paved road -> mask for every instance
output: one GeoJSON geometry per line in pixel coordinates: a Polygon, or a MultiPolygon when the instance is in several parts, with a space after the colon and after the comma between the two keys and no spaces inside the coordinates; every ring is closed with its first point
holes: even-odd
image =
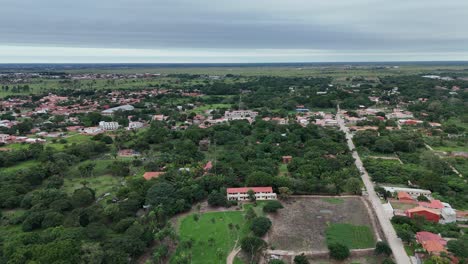
{"type": "Polygon", "coordinates": [[[340,129],[345,133],[349,149],[352,150],[352,155],[355,160],[355,164],[361,172],[361,177],[363,181],[368,194],[368,198],[371,203],[381,227],[388,243],[392,250],[395,259],[397,264],[410,264],[411,262],[409,258],[404,249],[402,241],[398,238],[394,229],[390,221],[386,216],[379,198],[375,192],[373,183],[372,183],[368,174],[364,167],[362,162],[355,148],[354,144],[352,140],[352,136],[347,128],[340,112],[339,105],[338,110],[336,115],[336,119],[339,125],[340,129]]]}

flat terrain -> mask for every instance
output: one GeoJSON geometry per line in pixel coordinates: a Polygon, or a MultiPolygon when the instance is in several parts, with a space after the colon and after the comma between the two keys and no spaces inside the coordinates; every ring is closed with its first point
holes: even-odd
{"type": "Polygon", "coordinates": [[[243,212],[239,211],[233,211],[229,212],[216,212],[200,214],[198,220],[195,219],[193,214],[182,219],[179,230],[181,241],[193,240],[193,245],[191,249],[192,261],[193,264],[214,263],[225,263],[227,256],[234,246],[236,240],[246,235],[249,231],[245,223],[243,212]],[[229,224],[233,224],[231,229],[229,224]]]}
{"type": "Polygon", "coordinates": [[[327,244],[336,243],[341,243],[347,245],[351,249],[367,248],[371,248],[375,246],[375,242],[374,236],[372,231],[372,227],[359,225],[355,225],[344,223],[334,223],[329,226],[326,230],[326,238],[327,244]]]}
{"type": "MultiPolygon", "coordinates": [[[[359,197],[337,198],[295,197],[284,203],[285,208],[279,210],[277,214],[269,216],[272,220],[273,224],[269,237],[269,242],[274,249],[281,250],[304,251],[320,251],[327,250],[326,241],[326,230],[335,223],[345,223],[357,226],[366,226],[370,228],[369,232],[372,234],[372,240],[375,236],[372,231],[372,224],[366,208],[359,197]]],[[[369,234],[367,230],[362,232],[369,234]]],[[[363,245],[357,245],[358,248],[363,245]]]]}

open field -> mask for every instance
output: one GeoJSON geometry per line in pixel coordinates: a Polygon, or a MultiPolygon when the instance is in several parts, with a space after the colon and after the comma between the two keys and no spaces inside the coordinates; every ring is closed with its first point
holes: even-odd
{"type": "MultiPolygon", "coordinates": [[[[200,214],[198,220],[195,219],[194,214],[189,215],[181,220],[179,231],[181,241],[193,241],[192,246],[190,250],[192,257],[191,263],[195,264],[214,263],[225,263],[227,256],[234,246],[237,240],[240,239],[249,233],[249,229],[245,219],[243,211],[229,211],[225,212],[215,212],[200,214]]],[[[239,259],[237,262],[242,263],[239,259]]]]}
{"type": "Polygon", "coordinates": [[[103,176],[98,176],[86,178],[65,178],[64,183],[63,189],[69,194],[73,194],[74,190],[78,189],[82,187],[82,182],[87,182],[86,187],[87,186],[96,191],[96,198],[108,192],[111,192],[118,189],[119,183],[121,178],[109,175],[101,175],[103,176]]]}
{"type": "Polygon", "coordinates": [[[326,230],[326,238],[327,244],[336,243],[341,243],[347,245],[351,249],[367,248],[371,248],[375,246],[375,241],[374,236],[372,231],[372,227],[366,226],[359,226],[343,223],[334,223],[329,226],[326,230]]]}
{"type": "MultiPolygon", "coordinates": [[[[269,242],[271,246],[278,250],[305,251],[320,251],[327,250],[326,237],[326,231],[328,227],[338,223],[345,223],[358,226],[368,226],[372,229],[371,219],[365,206],[359,197],[340,198],[336,199],[308,197],[294,197],[287,202],[283,203],[285,207],[270,217],[272,219],[273,225],[269,235],[269,242]]],[[[359,247],[368,245],[369,241],[364,245],[356,245],[359,247]]],[[[370,231],[373,240],[375,235],[370,231]]]]}
{"type": "Polygon", "coordinates": [[[197,107],[193,112],[197,113],[198,114],[203,114],[205,111],[210,110],[218,109],[222,108],[229,109],[231,108],[231,104],[208,104],[200,107],[197,107]]]}
{"type": "Polygon", "coordinates": [[[32,160],[27,160],[29,161],[24,161],[17,164],[13,166],[2,168],[3,173],[4,172],[8,172],[8,173],[17,171],[23,169],[27,169],[40,164],[38,161],[32,160]]]}

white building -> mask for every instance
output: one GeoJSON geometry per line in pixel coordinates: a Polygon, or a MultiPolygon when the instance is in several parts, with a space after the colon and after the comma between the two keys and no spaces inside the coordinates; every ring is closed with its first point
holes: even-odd
{"type": "Polygon", "coordinates": [[[412,196],[413,198],[417,199],[418,196],[423,195],[428,198],[432,200],[431,191],[422,189],[418,189],[401,187],[382,186],[385,190],[390,192],[391,193],[405,192],[412,196]]]}
{"type": "Polygon", "coordinates": [[[144,123],[137,121],[133,122],[129,122],[129,124],[127,128],[129,130],[138,129],[143,127],[144,125],[144,123]]]}
{"type": "Polygon", "coordinates": [[[277,195],[273,192],[272,187],[242,187],[238,188],[227,188],[227,198],[229,201],[233,200],[242,201],[249,200],[249,196],[248,194],[249,190],[252,190],[255,194],[256,200],[273,200],[277,199],[277,195]]]}
{"type": "Polygon", "coordinates": [[[259,113],[254,111],[248,110],[239,110],[235,111],[226,111],[224,115],[224,117],[228,120],[232,120],[249,119],[247,118],[255,119],[255,118],[258,114],[259,113]]]}
{"type": "Polygon", "coordinates": [[[103,129],[104,130],[116,130],[120,127],[119,126],[118,122],[112,122],[100,121],[99,124],[99,128],[103,129]]]}
{"type": "Polygon", "coordinates": [[[456,212],[453,208],[449,207],[445,207],[441,209],[442,220],[441,218],[439,222],[443,224],[449,223],[453,223],[457,221],[457,216],[456,212]]]}
{"type": "Polygon", "coordinates": [[[107,109],[101,112],[102,114],[108,116],[113,115],[114,112],[119,111],[130,111],[134,110],[134,107],[131,105],[123,105],[121,106],[115,107],[107,109]]]}

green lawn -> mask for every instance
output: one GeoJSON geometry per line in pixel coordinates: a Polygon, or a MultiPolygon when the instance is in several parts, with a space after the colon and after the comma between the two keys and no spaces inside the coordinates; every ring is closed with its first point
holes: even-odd
{"type": "Polygon", "coordinates": [[[287,164],[281,164],[279,167],[279,176],[288,176],[289,174],[289,173],[288,169],[287,164]]]}
{"type": "Polygon", "coordinates": [[[369,248],[373,248],[375,245],[375,241],[374,236],[370,227],[366,226],[357,226],[349,224],[338,223],[334,223],[326,228],[326,234],[327,244],[334,243],[341,243],[347,246],[351,249],[369,248]]]}
{"type": "Polygon", "coordinates": [[[63,190],[70,194],[74,193],[74,190],[78,189],[82,187],[82,182],[85,181],[87,182],[87,186],[96,191],[96,197],[108,192],[116,191],[120,183],[121,179],[122,178],[114,176],[108,175],[101,175],[103,176],[98,176],[86,178],[65,178],[63,188],[63,190]]]}
{"type": "MultiPolygon", "coordinates": [[[[179,231],[181,241],[193,241],[189,254],[192,256],[191,263],[195,264],[216,263],[225,263],[227,256],[234,246],[236,242],[249,233],[249,229],[245,219],[243,211],[231,211],[227,212],[212,212],[199,215],[198,221],[194,219],[194,214],[189,215],[181,220],[179,231]],[[232,224],[231,229],[229,224],[232,224]]],[[[183,251],[179,248],[170,263],[175,263],[175,258],[183,251]]]]}
{"type": "Polygon", "coordinates": [[[208,104],[196,108],[193,112],[198,113],[196,114],[201,114],[205,112],[207,110],[211,110],[223,108],[229,109],[231,108],[231,104],[208,104]]]}
{"type": "Polygon", "coordinates": [[[39,165],[39,162],[34,160],[27,160],[29,161],[24,161],[17,164],[16,165],[5,168],[2,168],[2,171],[5,172],[13,172],[17,171],[21,169],[26,169],[32,167],[36,165],[39,165]]]}

